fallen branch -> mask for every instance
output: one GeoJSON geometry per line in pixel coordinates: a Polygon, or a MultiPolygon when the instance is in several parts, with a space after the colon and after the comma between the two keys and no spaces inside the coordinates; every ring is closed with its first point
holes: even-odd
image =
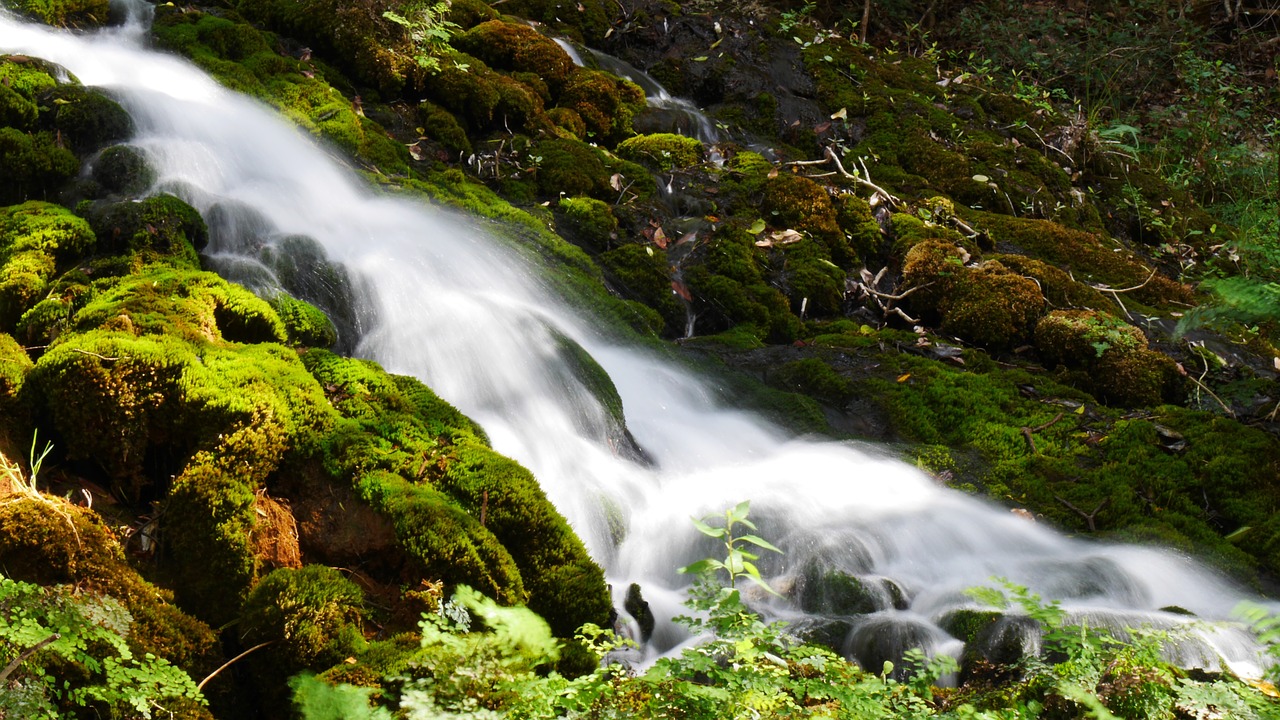
{"type": "Polygon", "coordinates": [[[59,633],[54,633],[34,645],[21,653],[0,671],[0,684],[3,684],[9,675],[24,661],[29,657],[44,647],[56,641],[62,637],[59,633]]]}
{"type": "Polygon", "coordinates": [[[1047,429],[1063,419],[1065,413],[1059,412],[1052,420],[1037,427],[1031,428],[1025,426],[1021,428],[1021,432],[1026,440],[1032,454],[1039,454],[1034,441],[1033,434],[1047,429]]]}
{"type": "Polygon", "coordinates": [[[278,642],[278,640],[269,640],[254,646],[244,651],[226,662],[203,679],[197,686],[197,691],[202,691],[204,686],[221,672],[234,663],[246,656],[264,647],[278,642]]]}
{"type": "Polygon", "coordinates": [[[1086,520],[1090,532],[1096,532],[1096,526],[1095,519],[1097,515],[1110,501],[1110,497],[1106,498],[1089,513],[1084,512],[1067,500],[1055,494],[1054,498],[1070,509],[1077,513],[1086,520]]]}

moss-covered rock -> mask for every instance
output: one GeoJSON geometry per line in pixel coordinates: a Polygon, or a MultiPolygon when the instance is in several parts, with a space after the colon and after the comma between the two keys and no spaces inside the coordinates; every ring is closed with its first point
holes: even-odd
{"type": "Polygon", "coordinates": [[[686,309],[672,289],[673,280],[666,253],[661,249],[633,244],[628,244],[603,253],[597,259],[610,285],[625,297],[638,301],[660,314],[663,334],[668,335],[684,331],[686,309]]]}
{"type": "Polygon", "coordinates": [[[337,332],[333,323],[323,311],[311,304],[282,293],[272,299],[271,304],[283,323],[289,340],[293,344],[310,347],[331,348],[337,341],[337,332]]]}
{"type": "Polygon", "coordinates": [[[303,669],[323,670],[366,648],[362,630],[364,594],[359,587],[338,570],[320,565],[309,565],[299,569],[279,569],[265,576],[254,588],[247,599],[241,617],[241,636],[247,645],[270,641],[276,644],[265,654],[275,661],[257,665],[264,670],[269,666],[279,685],[290,676],[303,669]]]}
{"type": "Polygon", "coordinates": [[[1109,314],[1093,311],[1068,311],[1049,312],[1036,326],[1035,339],[1037,350],[1048,364],[1080,371],[1069,375],[1070,379],[1105,399],[1123,405],[1151,405],[1178,398],[1180,382],[1176,364],[1167,356],[1149,349],[1147,340],[1142,331],[1109,314]]]}
{"type": "Polygon", "coordinates": [[[107,192],[133,196],[138,195],[150,188],[155,179],[155,174],[143,153],[135,147],[127,145],[115,145],[105,149],[92,164],[92,177],[107,192]]]}
{"type": "Polygon", "coordinates": [[[49,585],[71,585],[83,590],[108,595],[122,602],[135,621],[127,637],[132,649],[140,654],[149,652],[167,659],[198,677],[211,672],[216,666],[220,654],[215,635],[208,626],[184,613],[173,604],[171,594],[148,583],[131,567],[112,530],[92,511],[72,505],[58,498],[19,498],[11,496],[0,499],[0,561],[8,578],[49,585]]]}
{"type": "Polygon", "coordinates": [[[853,389],[852,383],[838,374],[827,362],[815,357],[793,361],[780,365],[768,377],[768,383],[785,390],[806,394],[828,405],[841,407],[852,397],[853,389]]]}
{"type": "Polygon", "coordinates": [[[841,268],[852,269],[858,261],[858,256],[848,244],[838,222],[836,210],[826,189],[813,180],[796,175],[780,174],[764,183],[763,208],[768,222],[778,228],[789,228],[810,234],[826,248],[823,259],[832,260],[841,268]]]}
{"type": "Polygon", "coordinates": [[[609,205],[602,201],[587,197],[563,198],[557,205],[557,210],[562,214],[564,222],[564,235],[582,245],[598,252],[606,250],[617,240],[618,221],[612,212],[609,205]]]}
{"type": "Polygon", "coordinates": [[[45,199],[53,197],[57,190],[79,170],[79,162],[72,152],[59,144],[53,133],[46,131],[27,132],[11,127],[0,128],[0,166],[6,168],[5,178],[0,179],[0,203],[10,204],[32,199],[45,199]]]}
{"type": "Polygon", "coordinates": [[[160,194],[137,202],[127,201],[95,206],[89,214],[89,220],[103,250],[132,255],[134,263],[144,263],[162,259],[186,268],[196,269],[200,267],[197,252],[206,246],[208,238],[207,227],[197,211],[179,198],[168,194],[160,194]]]}
{"type": "Polygon", "coordinates": [[[67,83],[41,94],[41,124],[68,142],[75,151],[82,154],[96,150],[106,145],[126,140],[134,131],[133,120],[117,102],[98,89],[67,83]]]}
{"type": "Polygon", "coordinates": [[[71,28],[91,28],[106,24],[109,18],[109,3],[105,0],[10,0],[6,5],[26,15],[51,26],[71,28]]]}
{"type": "Polygon", "coordinates": [[[24,414],[19,407],[19,394],[27,374],[33,366],[33,362],[22,347],[12,336],[0,332],[0,409],[9,419],[16,419],[24,414]]]}
{"type": "Polygon", "coordinates": [[[652,170],[666,172],[676,168],[683,168],[692,166],[702,162],[704,151],[702,142],[695,138],[669,133],[656,133],[648,135],[639,135],[625,139],[617,146],[617,153],[621,156],[645,166],[652,170]]]}
{"type": "Polygon", "coordinates": [[[389,520],[408,563],[401,570],[405,578],[437,578],[470,585],[507,604],[526,601],[564,637],[583,622],[607,619],[609,604],[601,572],[526,469],[490,450],[477,427],[415,379],[388,375],[373,363],[344,359],[324,351],[310,350],[302,358],[345,417],[316,447],[329,474],[354,477],[357,495],[389,520]]]}
{"type": "Polygon", "coordinates": [[[528,25],[496,20],[491,20],[479,24],[455,37],[452,42],[453,46],[484,61],[490,68],[510,72],[527,72],[533,74],[545,82],[552,94],[557,95],[575,66],[563,49],[552,40],[528,25]]]}
{"type": "Polygon", "coordinates": [[[61,206],[39,201],[30,201],[21,205],[0,208],[0,329],[12,330],[22,315],[42,299],[58,268],[88,251],[94,245],[94,236],[86,222],[61,206]]]}
{"type": "Polygon", "coordinates": [[[611,146],[632,135],[632,118],[645,108],[645,97],[643,91],[633,83],[604,72],[578,67],[567,77],[558,105],[574,110],[585,123],[588,136],[611,146]]]}

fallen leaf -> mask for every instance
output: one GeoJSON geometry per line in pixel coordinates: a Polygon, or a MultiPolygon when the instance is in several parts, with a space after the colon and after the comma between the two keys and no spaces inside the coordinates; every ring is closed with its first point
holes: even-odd
{"type": "Polygon", "coordinates": [[[682,245],[696,241],[697,235],[696,231],[685,234],[677,241],[677,245],[682,245]]]}
{"type": "Polygon", "coordinates": [[[768,172],[767,177],[771,179],[778,177],[778,169],[775,167],[768,172]]]}
{"type": "Polygon", "coordinates": [[[814,132],[818,134],[824,133],[831,128],[832,124],[829,120],[825,122],[821,123],[814,128],[814,132]]]}
{"type": "Polygon", "coordinates": [[[408,146],[411,157],[415,160],[420,161],[425,157],[418,143],[415,143],[408,146]]]}
{"type": "Polygon", "coordinates": [[[977,174],[972,177],[973,180],[980,183],[984,183],[989,182],[990,178],[988,176],[977,174]]]}
{"type": "Polygon", "coordinates": [[[659,248],[664,249],[668,246],[668,239],[661,227],[659,227],[654,230],[653,237],[653,241],[659,248]]]}
{"type": "Polygon", "coordinates": [[[773,246],[773,242],[767,239],[755,241],[755,246],[763,248],[768,248],[773,246]]]}
{"type": "Polygon", "coordinates": [[[709,58],[706,56],[698,56],[693,58],[692,57],[692,61],[697,62],[704,62],[709,58]]]}
{"type": "Polygon", "coordinates": [[[830,119],[835,120],[842,120],[847,119],[847,108],[843,107],[840,110],[830,116],[830,119]]]}
{"type": "Polygon", "coordinates": [[[798,242],[802,240],[803,236],[798,232],[793,229],[787,229],[771,234],[770,238],[778,244],[790,244],[798,242]]]}
{"type": "Polygon", "coordinates": [[[672,280],[671,285],[673,292],[686,301],[691,301],[692,297],[690,292],[684,284],[678,281],[672,280]]]}
{"type": "Polygon", "coordinates": [[[909,372],[898,377],[897,380],[898,383],[903,383],[907,381],[911,376],[909,372]]]}
{"type": "MultiPolygon", "coordinates": [[[[762,232],[766,229],[766,222],[762,219],[757,219],[748,230],[749,233],[754,234],[758,234],[762,232]]],[[[1278,358],[1276,362],[1280,363],[1280,358],[1278,358]]]]}

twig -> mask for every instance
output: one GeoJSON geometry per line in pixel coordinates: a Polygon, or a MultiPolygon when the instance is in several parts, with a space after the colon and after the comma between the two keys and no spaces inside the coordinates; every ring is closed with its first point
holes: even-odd
{"type": "Polygon", "coordinates": [[[13,671],[24,661],[29,657],[44,647],[56,641],[62,637],[59,633],[54,633],[21,653],[0,671],[0,684],[2,684],[13,671]]]}
{"type": "MultiPolygon", "coordinates": [[[[1233,419],[1237,417],[1234,411],[1217,396],[1210,388],[1194,377],[1188,374],[1187,377],[1201,389],[1210,395],[1223,409],[1226,414],[1233,419]]],[[[1273,411],[1271,416],[1275,416],[1275,411],[1273,411]]]]}
{"type": "Polygon", "coordinates": [[[1107,497],[1089,513],[1084,512],[1067,500],[1055,494],[1054,498],[1083,517],[1086,521],[1090,532],[1096,532],[1096,528],[1095,519],[1098,513],[1110,502],[1111,498],[1107,497]]]}
{"type": "Polygon", "coordinates": [[[913,287],[899,294],[893,295],[879,292],[861,283],[862,290],[873,297],[894,301],[899,301],[907,297],[914,292],[931,286],[935,283],[930,282],[923,285],[913,287]]]}
{"type": "Polygon", "coordinates": [[[1041,431],[1047,429],[1058,422],[1064,417],[1064,413],[1060,412],[1050,421],[1035,428],[1025,427],[1021,427],[1021,432],[1026,440],[1032,454],[1038,454],[1038,450],[1034,442],[1033,434],[1041,431]]]}
{"type": "Polygon", "coordinates": [[[254,646],[244,651],[226,662],[203,679],[197,686],[197,691],[202,691],[204,686],[226,668],[246,656],[264,647],[278,642],[278,640],[269,640],[254,646]]]}
{"type": "Polygon", "coordinates": [[[79,348],[72,348],[72,351],[97,358],[106,361],[114,362],[119,360],[122,358],[105,356],[97,353],[79,348]]]}

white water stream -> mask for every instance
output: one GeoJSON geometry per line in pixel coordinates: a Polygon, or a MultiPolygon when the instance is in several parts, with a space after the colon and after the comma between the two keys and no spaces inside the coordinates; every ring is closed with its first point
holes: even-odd
{"type": "MultiPolygon", "coordinates": [[[[896,606],[887,590],[876,613],[850,620],[849,648],[864,648],[869,634],[917,638],[936,651],[954,651],[954,644],[933,624],[951,609],[973,606],[961,591],[1002,575],[1062,602],[1069,610],[1123,624],[1179,625],[1186,619],[1158,609],[1176,605],[1208,620],[1224,620],[1246,593],[1204,567],[1167,551],[1077,541],[935,484],[913,468],[850,445],[797,439],[747,413],[718,406],[708,386],[666,359],[603,340],[592,319],[567,306],[542,283],[536,270],[484,233],[483,223],[419,203],[377,196],[315,142],[261,105],[226,91],[187,62],[148,50],[136,28],[83,36],[31,25],[0,14],[0,52],[20,53],[61,63],[85,83],[109,88],[135,117],[137,140],[158,169],[157,188],[178,192],[206,215],[255,215],[261,243],[272,244],[289,235],[308,235],[351,271],[363,302],[364,333],[356,354],[378,360],[390,371],[415,375],[484,426],[497,449],[529,467],[602,564],[620,597],[630,582],[639,582],[660,621],[653,650],[668,649],[684,639],[664,619],[678,613],[684,579],[673,569],[716,550],[700,542],[688,520],[749,499],[762,532],[787,552],[765,566],[780,587],[792,584],[803,566],[814,561],[878,585],[887,577],[902,592],[896,606]],[[574,339],[608,370],[624,401],[629,428],[653,463],[644,466],[612,450],[607,414],[564,364],[562,336],[574,339]]],[[[1239,629],[1207,630],[1187,661],[1212,665],[1218,652],[1247,672],[1257,662],[1256,649],[1239,629]]],[[[799,611],[776,603],[770,612],[801,620],[799,611]]]]}

